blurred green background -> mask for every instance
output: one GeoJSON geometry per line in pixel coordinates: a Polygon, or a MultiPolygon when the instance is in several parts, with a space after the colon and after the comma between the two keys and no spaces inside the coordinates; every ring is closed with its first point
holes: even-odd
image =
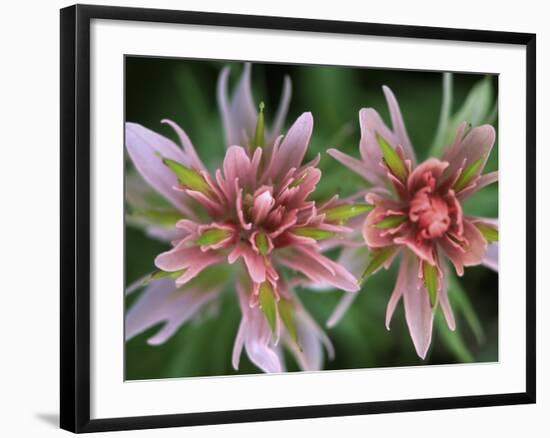
{"type": "MultiPolygon", "coordinates": [[[[254,100],[266,104],[265,116],[268,123],[277,108],[284,76],[289,75],[292,81],[293,93],[285,129],[303,112],[312,111],[314,118],[314,132],[305,160],[311,159],[320,151],[323,176],[315,194],[316,199],[325,199],[336,193],[345,196],[366,185],[362,179],[324,153],[328,147],[336,147],[358,158],[359,129],[358,110],[364,107],[374,107],[389,125],[389,115],[381,88],[385,84],[393,90],[399,102],[408,132],[420,162],[426,158],[431,150],[438,126],[441,112],[443,73],[434,72],[278,64],[254,64],[252,71],[254,100]]],[[[484,267],[467,268],[463,278],[452,277],[449,292],[458,327],[454,333],[448,329],[439,310],[436,315],[432,345],[424,362],[417,357],[405,323],[402,303],[398,306],[389,332],[384,327],[385,308],[396,278],[397,264],[389,270],[380,272],[367,281],[355,302],[338,326],[327,331],[336,349],[336,359],[325,362],[325,369],[340,369],[490,361],[498,361],[498,275],[484,267]]],[[[136,57],[126,57],[125,98],[126,120],[139,123],[177,141],[172,130],[159,122],[164,118],[172,119],[186,131],[210,171],[221,163],[225,150],[222,124],[216,101],[216,85],[219,72],[226,64],[231,66],[231,87],[239,78],[243,63],[136,57]]],[[[158,330],[159,324],[126,343],[126,378],[130,380],[177,377],[236,374],[231,365],[231,353],[240,318],[235,292],[228,286],[216,309],[211,309],[198,319],[185,325],[162,346],[148,346],[145,340],[158,330]]],[[[451,125],[464,119],[475,125],[487,122],[497,125],[496,104],[498,77],[478,74],[453,74],[452,83],[453,96],[451,125]]],[[[149,238],[140,230],[126,226],[126,279],[127,285],[153,270],[153,259],[158,253],[167,249],[167,245],[149,238]]],[[[319,324],[323,326],[342,295],[340,291],[320,293],[299,289],[300,298],[319,324]]],[[[498,185],[494,184],[480,191],[466,202],[464,207],[467,214],[498,217],[498,185]]],[[[239,374],[247,374],[259,372],[242,353],[239,374]]],[[[498,169],[498,145],[494,146],[486,171],[498,169]]],[[[288,370],[298,370],[291,356],[286,354],[288,370]]],[[[127,309],[139,296],[139,291],[126,298],[127,309]]],[[[440,139],[450,136],[450,129],[440,134],[440,139]]]]}

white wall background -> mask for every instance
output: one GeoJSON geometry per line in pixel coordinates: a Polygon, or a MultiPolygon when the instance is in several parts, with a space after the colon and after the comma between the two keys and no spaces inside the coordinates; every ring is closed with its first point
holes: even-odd
{"type": "MultiPolygon", "coordinates": [[[[2,436],[50,437],[66,434],[57,429],[58,395],[59,183],[59,48],[59,8],[71,4],[65,1],[27,1],[3,3],[0,19],[1,46],[0,91],[1,128],[0,151],[0,332],[4,337],[0,340],[0,432],[2,436]]],[[[550,379],[545,375],[549,361],[550,324],[543,313],[549,301],[543,292],[550,289],[550,282],[544,275],[550,263],[544,247],[550,244],[550,234],[544,224],[550,220],[547,195],[550,182],[545,164],[550,162],[549,135],[544,122],[550,118],[550,110],[544,103],[550,96],[547,79],[550,75],[550,30],[544,2],[529,0],[507,4],[497,1],[462,0],[457,2],[395,0],[391,2],[373,2],[346,0],[325,3],[290,0],[264,1],[253,0],[117,1],[103,0],[98,3],[104,4],[347,20],[515,31],[537,33],[538,57],[538,166],[538,239],[538,405],[292,421],[116,433],[118,436],[197,437],[234,436],[245,437],[298,436],[396,436],[400,435],[429,437],[500,436],[547,436],[550,432],[550,379]]]]}

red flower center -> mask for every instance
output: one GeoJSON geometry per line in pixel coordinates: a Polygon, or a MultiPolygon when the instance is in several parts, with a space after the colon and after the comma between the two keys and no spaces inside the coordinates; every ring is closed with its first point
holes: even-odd
{"type": "Polygon", "coordinates": [[[430,170],[422,175],[420,179],[424,184],[413,196],[410,202],[409,217],[411,221],[417,223],[419,234],[424,239],[432,239],[441,237],[447,232],[452,222],[450,213],[452,208],[444,198],[435,191],[436,185],[436,180],[430,170]]]}
{"type": "Polygon", "coordinates": [[[431,239],[440,237],[448,230],[451,223],[451,219],[449,215],[449,208],[446,202],[439,196],[426,193],[426,191],[418,191],[415,195],[410,204],[409,216],[410,220],[417,223],[422,237],[426,239],[431,239]]]}

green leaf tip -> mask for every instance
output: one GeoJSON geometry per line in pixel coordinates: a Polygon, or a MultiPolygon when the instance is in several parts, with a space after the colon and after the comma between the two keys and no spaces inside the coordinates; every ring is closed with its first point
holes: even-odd
{"type": "Polygon", "coordinates": [[[273,333],[275,333],[276,329],[277,305],[272,287],[270,283],[266,281],[261,284],[259,288],[259,305],[273,333]]]}
{"type": "Polygon", "coordinates": [[[293,182],[289,184],[289,188],[292,188],[297,187],[304,182],[305,179],[309,172],[309,170],[307,170],[303,172],[303,173],[299,178],[294,180],[293,182]]]}
{"type": "Polygon", "coordinates": [[[294,309],[291,302],[282,298],[281,298],[278,305],[279,314],[290,336],[298,346],[302,350],[298,342],[298,338],[297,329],[295,324],[294,313],[294,309]]]}
{"type": "Polygon", "coordinates": [[[263,232],[258,232],[260,233],[256,234],[255,241],[257,247],[260,252],[260,254],[264,256],[268,254],[269,250],[269,245],[267,237],[263,232]]]}
{"type": "Polygon", "coordinates": [[[389,228],[393,228],[403,223],[407,220],[407,216],[405,215],[391,215],[386,217],[380,221],[376,223],[371,225],[372,227],[384,229],[389,228]]]}
{"type": "Polygon", "coordinates": [[[373,205],[364,203],[358,203],[360,204],[342,205],[330,208],[325,211],[325,220],[332,222],[337,222],[342,223],[354,217],[371,211],[374,207],[373,205]]]}
{"type": "Polygon", "coordinates": [[[370,257],[369,263],[366,268],[361,277],[361,282],[363,282],[371,275],[381,268],[386,261],[392,257],[397,250],[399,246],[389,246],[372,251],[370,257]]]}
{"type": "Polygon", "coordinates": [[[403,182],[405,182],[407,178],[408,173],[404,161],[395,149],[388,143],[386,139],[379,134],[377,134],[376,137],[382,153],[384,161],[386,165],[389,169],[397,178],[403,182]]]}
{"type": "Polygon", "coordinates": [[[428,292],[431,306],[433,307],[435,304],[437,295],[438,283],[438,272],[436,267],[426,262],[423,262],[423,274],[424,284],[428,292]]]}
{"type": "Polygon", "coordinates": [[[498,242],[499,238],[499,233],[498,228],[492,226],[488,224],[480,222],[476,223],[475,224],[475,225],[480,232],[484,236],[488,243],[498,242]]]}
{"type": "Polygon", "coordinates": [[[483,156],[469,165],[464,169],[462,171],[459,177],[453,186],[453,190],[457,193],[464,189],[473,179],[483,163],[485,157],[483,156]]]}
{"type": "Polygon", "coordinates": [[[226,230],[218,228],[212,228],[203,232],[194,242],[198,245],[212,245],[218,243],[226,238],[231,234],[226,230]]]}
{"type": "Polygon", "coordinates": [[[265,105],[264,102],[260,102],[259,107],[259,111],[257,121],[254,138],[254,142],[253,147],[265,147],[264,116],[264,109],[265,105]]]}
{"type": "Polygon", "coordinates": [[[291,232],[296,235],[304,237],[308,237],[316,240],[320,240],[328,238],[335,236],[334,232],[317,228],[309,227],[300,227],[298,228],[294,228],[291,232]]]}
{"type": "Polygon", "coordinates": [[[211,194],[211,189],[210,187],[202,175],[194,169],[187,167],[176,161],[171,159],[165,158],[158,154],[161,158],[163,162],[176,176],[181,184],[187,188],[207,195],[211,194]]]}

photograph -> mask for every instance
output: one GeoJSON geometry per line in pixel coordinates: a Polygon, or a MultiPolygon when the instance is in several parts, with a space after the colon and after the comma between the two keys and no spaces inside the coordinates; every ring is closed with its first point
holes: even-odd
{"type": "Polygon", "coordinates": [[[124,377],[125,381],[298,372],[326,372],[370,368],[453,365],[499,361],[499,303],[498,74],[344,66],[124,55],[124,145],[113,144],[124,156],[124,290],[119,291],[124,304],[124,377]]]}

